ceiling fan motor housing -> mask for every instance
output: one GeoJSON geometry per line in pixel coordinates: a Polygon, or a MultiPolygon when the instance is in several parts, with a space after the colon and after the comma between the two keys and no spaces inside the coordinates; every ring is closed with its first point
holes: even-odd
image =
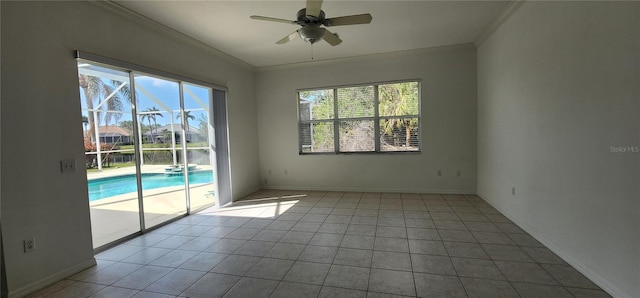
{"type": "Polygon", "coordinates": [[[297,19],[296,23],[297,23],[302,26],[311,23],[321,24],[325,19],[325,15],[324,11],[320,10],[320,14],[316,17],[316,16],[307,15],[305,7],[297,12],[297,19]]]}

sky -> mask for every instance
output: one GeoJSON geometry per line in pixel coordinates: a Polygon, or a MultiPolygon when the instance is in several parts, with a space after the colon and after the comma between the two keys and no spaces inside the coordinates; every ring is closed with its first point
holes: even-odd
{"type": "MultiPolygon", "coordinates": [[[[176,82],[148,76],[141,75],[135,75],[136,93],[138,104],[137,108],[139,113],[154,107],[163,112],[163,116],[156,117],[156,121],[158,125],[168,125],[171,120],[171,116],[166,112],[165,108],[175,111],[173,118],[175,124],[180,122],[176,116],[179,112],[179,84],[176,82]]],[[[196,121],[207,114],[204,108],[208,109],[210,89],[186,83],[184,85],[184,100],[185,110],[191,110],[191,115],[196,116],[196,121]],[[193,98],[200,98],[200,101],[193,98]]],[[[90,69],[94,71],[92,74],[97,76],[102,72],[105,76],[100,76],[107,85],[111,85],[111,78],[126,78],[126,73],[95,66],[90,66],[90,69]]],[[[125,121],[131,121],[131,115],[130,106],[126,101],[122,101],[122,113],[118,122],[125,121]]],[[[86,109],[86,99],[83,90],[79,86],[82,113],[85,117],[88,113],[86,109]]],[[[104,119],[102,119],[99,124],[104,126],[104,119]]],[[[112,119],[110,125],[117,125],[112,119]]],[[[97,105],[98,100],[94,100],[94,106],[97,105]]]]}

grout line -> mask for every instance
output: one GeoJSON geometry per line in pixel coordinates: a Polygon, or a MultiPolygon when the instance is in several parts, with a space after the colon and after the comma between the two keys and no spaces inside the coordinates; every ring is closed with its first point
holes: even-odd
{"type": "MultiPolygon", "coordinates": [[[[303,249],[295,260],[288,259],[274,258],[280,260],[288,260],[293,262],[291,266],[287,270],[281,279],[278,280],[278,285],[273,289],[272,294],[278,286],[284,282],[284,278],[291,270],[307,247],[312,246],[331,247],[335,248],[336,253],[329,264],[329,268],[320,286],[321,290],[329,275],[331,268],[335,265],[335,260],[340,249],[347,249],[341,246],[346,236],[354,234],[347,234],[348,230],[351,225],[360,225],[360,223],[353,223],[353,217],[358,216],[371,216],[369,215],[356,215],[359,210],[374,210],[377,212],[375,225],[367,224],[363,226],[371,226],[375,227],[375,233],[371,236],[365,237],[373,237],[374,241],[374,246],[370,249],[365,249],[355,248],[355,249],[372,251],[371,259],[368,267],[345,265],[346,266],[365,268],[369,268],[369,273],[367,281],[367,290],[364,292],[368,292],[369,286],[371,279],[371,273],[374,268],[373,259],[373,252],[381,250],[375,250],[375,239],[382,236],[377,234],[380,227],[396,227],[394,226],[378,225],[381,218],[401,218],[405,221],[404,230],[407,234],[407,238],[397,238],[406,240],[408,245],[410,240],[427,241],[447,242],[464,243],[474,243],[480,246],[482,250],[489,258],[488,260],[495,266],[502,275],[502,277],[506,277],[505,273],[496,265],[495,260],[490,257],[483,244],[489,244],[514,246],[520,249],[523,247],[530,247],[520,245],[514,242],[514,244],[484,243],[478,242],[478,236],[473,232],[488,233],[494,233],[503,235],[507,237],[512,234],[520,234],[529,235],[526,233],[506,233],[499,227],[499,223],[497,223],[488,218],[489,222],[482,221],[466,220],[461,219],[459,214],[467,214],[464,212],[459,212],[453,207],[472,207],[470,206],[461,206],[451,205],[461,200],[454,198],[445,198],[440,194],[440,200],[443,200],[452,211],[444,211],[450,213],[456,218],[444,219],[434,219],[433,215],[444,212],[436,210],[442,205],[430,205],[435,208],[430,209],[426,198],[414,199],[422,202],[419,204],[404,204],[405,201],[412,202],[413,198],[408,199],[398,198],[382,198],[380,197],[372,199],[368,198],[363,198],[361,193],[360,198],[349,198],[343,201],[344,198],[337,198],[333,197],[334,193],[332,193],[328,200],[324,202],[322,198],[309,197],[298,201],[303,202],[307,201],[310,205],[308,207],[305,203],[306,212],[290,212],[296,214],[304,214],[296,220],[281,220],[288,222],[293,222],[292,226],[285,230],[276,230],[266,229],[269,225],[277,220],[280,216],[268,219],[271,223],[263,227],[245,227],[245,225],[257,219],[255,217],[246,221],[239,225],[234,222],[228,222],[235,225],[229,226],[224,226],[224,223],[235,219],[239,220],[240,216],[230,216],[222,221],[217,223],[213,226],[206,224],[200,225],[208,220],[203,219],[195,223],[177,222],[174,224],[185,224],[192,227],[199,226],[210,227],[210,229],[197,236],[179,235],[182,231],[169,235],[166,240],[174,236],[187,236],[196,239],[201,237],[206,238],[202,234],[206,233],[218,227],[230,228],[231,231],[220,237],[214,237],[212,238],[226,239],[244,241],[243,244],[229,252],[224,252],[227,256],[221,260],[217,264],[198,279],[189,285],[182,294],[191,286],[203,278],[206,274],[211,273],[222,274],[235,276],[239,275],[232,274],[212,272],[218,265],[226,260],[228,256],[235,255],[238,250],[249,241],[260,241],[273,243],[267,252],[279,243],[288,244],[291,243],[280,242],[281,238],[266,241],[262,240],[252,240],[255,236],[264,231],[282,231],[286,234],[293,231],[298,232],[312,233],[310,240],[305,243],[303,249]],[[441,229],[435,226],[429,229],[433,230],[437,233],[439,240],[409,239],[409,228],[414,228],[406,225],[407,215],[407,211],[412,212],[425,213],[429,219],[423,218],[432,222],[437,221],[459,221],[467,228],[463,230],[441,229]],[[337,246],[315,245],[309,244],[314,237],[323,233],[319,231],[323,224],[327,224],[346,225],[346,230],[342,233],[327,233],[334,235],[341,235],[340,241],[337,246]],[[470,234],[475,241],[470,242],[464,241],[444,241],[441,232],[444,231],[465,231],[470,234]],[[249,239],[241,239],[225,238],[230,234],[242,228],[248,228],[260,230],[249,239]],[[496,232],[484,231],[470,231],[467,224],[475,222],[491,224],[500,230],[496,232]],[[391,204],[394,202],[396,203],[401,202],[399,210],[393,209],[367,209],[357,208],[361,204],[377,204],[379,208],[383,204],[391,204]],[[299,223],[316,223],[320,225],[314,232],[292,230],[299,223]],[[302,221],[303,216],[313,214],[325,217],[321,222],[314,222],[302,221]],[[342,216],[350,216],[348,222],[340,223],[326,222],[333,215],[339,218],[342,216]],[[350,215],[331,213],[339,209],[355,209],[350,215]],[[313,208],[327,208],[328,212],[327,214],[310,213],[313,208]],[[347,208],[339,204],[350,204],[347,208]],[[414,206],[424,206],[423,210],[414,206]],[[397,213],[401,213],[401,216],[396,216],[397,213]],[[378,203],[371,203],[368,201],[373,201],[378,203]],[[385,216],[390,214],[393,216],[385,216]]],[[[411,271],[413,278],[415,294],[418,295],[415,273],[428,274],[432,273],[415,272],[413,266],[413,254],[410,249],[408,251],[411,271]]],[[[464,196],[463,200],[472,205],[478,212],[468,214],[479,214],[485,216],[492,213],[486,213],[477,208],[487,206],[471,200],[464,196]]],[[[564,286],[540,264],[547,264],[541,263],[531,257],[534,263],[543,269],[545,273],[549,274],[562,288],[569,292],[568,287],[564,286]]],[[[240,276],[239,282],[242,278],[247,277],[247,273],[251,271],[258,263],[261,259],[268,258],[263,255],[244,273],[240,276]]],[[[195,252],[195,256],[184,262],[187,262],[203,252],[211,252],[206,250],[217,243],[217,241],[203,250],[187,250],[195,252]]],[[[120,280],[147,266],[152,266],[148,264],[130,263],[142,266],[142,267],[118,279],[120,280]]],[[[96,272],[100,271],[116,263],[129,263],[123,259],[118,261],[109,261],[114,262],[97,271],[96,272]]],[[[458,280],[461,281],[458,271],[452,263],[453,269],[458,280]]],[[[448,258],[452,262],[452,257],[445,245],[445,250],[448,258]]],[[[131,245],[137,247],[142,247],[143,250],[155,246],[131,245]]],[[[171,252],[183,249],[179,249],[187,243],[183,243],[182,245],[176,248],[171,248],[171,252]]],[[[486,260],[488,259],[478,258],[460,257],[462,258],[473,259],[486,260]]],[[[383,269],[392,271],[407,272],[403,270],[383,269]]],[[[513,282],[506,280],[514,290],[513,282]]],[[[177,269],[181,269],[177,267],[167,267],[173,269],[167,273],[177,269]]],[[[237,282],[227,290],[225,294],[232,288],[237,285],[237,282]]],[[[469,295],[468,291],[461,282],[466,294],[469,295]]],[[[519,261],[512,261],[517,262],[532,264],[531,262],[519,261]]],[[[165,276],[166,274],[151,283],[150,285],[154,283],[165,276]]],[[[445,274],[435,274],[433,275],[453,276],[445,274]]],[[[306,262],[317,263],[313,261],[299,261],[306,262]]],[[[538,284],[540,283],[525,282],[531,284],[538,284]]],[[[192,271],[203,272],[198,270],[190,270],[192,271]]],[[[423,219],[421,216],[415,219],[423,219]]],[[[531,255],[525,251],[526,255],[531,255]]],[[[343,288],[346,289],[355,290],[350,288],[343,288]]],[[[70,280],[72,283],[77,281],[70,280]]],[[[279,199],[278,203],[283,201],[279,199]]],[[[423,254],[427,256],[432,254],[423,254]]],[[[486,279],[490,281],[495,279],[486,279]]],[[[499,213],[495,214],[504,216],[499,213]]],[[[570,287],[573,288],[581,288],[579,287],[570,287]]],[[[155,245],[163,241],[153,244],[155,245]]],[[[360,235],[354,235],[356,236],[364,236],[360,235]]],[[[318,295],[321,294],[319,290],[318,295]]],[[[419,226],[416,228],[422,228],[419,226]]],[[[304,284],[308,283],[300,282],[304,284]]],[[[213,216],[218,216],[214,214],[213,216]]]]}

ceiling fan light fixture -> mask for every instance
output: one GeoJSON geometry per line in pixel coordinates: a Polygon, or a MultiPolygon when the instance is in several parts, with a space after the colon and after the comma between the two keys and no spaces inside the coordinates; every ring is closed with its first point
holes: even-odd
{"type": "Polygon", "coordinates": [[[312,44],[318,41],[323,37],[324,33],[324,29],[319,26],[320,25],[314,24],[308,24],[300,29],[298,32],[300,36],[304,41],[309,43],[312,44]]]}

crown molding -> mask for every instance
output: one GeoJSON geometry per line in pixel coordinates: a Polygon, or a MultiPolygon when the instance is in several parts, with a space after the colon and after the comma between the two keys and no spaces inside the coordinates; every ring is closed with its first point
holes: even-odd
{"type": "Polygon", "coordinates": [[[95,0],[89,1],[100,7],[110,11],[120,16],[137,23],[157,32],[164,34],[210,54],[238,66],[251,71],[256,71],[256,67],[244,61],[215,48],[196,39],[182,32],[176,30],[123,6],[110,0],[103,1],[95,0]]]}
{"type": "Polygon", "coordinates": [[[488,26],[484,29],[474,41],[475,46],[478,47],[487,39],[507,20],[528,0],[512,0],[488,26]]]}

